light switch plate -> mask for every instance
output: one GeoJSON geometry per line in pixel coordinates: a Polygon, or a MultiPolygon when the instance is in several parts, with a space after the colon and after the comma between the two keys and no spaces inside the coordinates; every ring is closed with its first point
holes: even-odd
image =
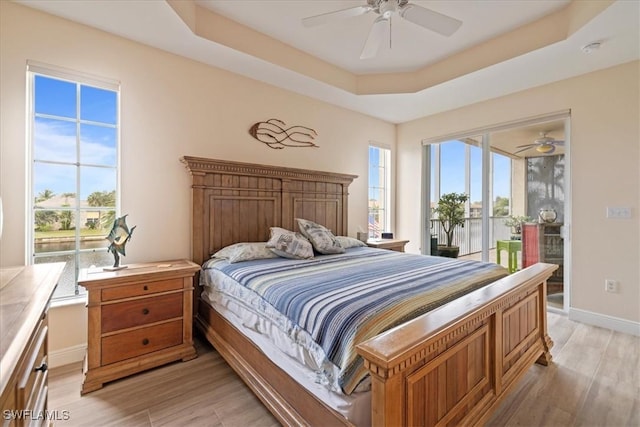
{"type": "Polygon", "coordinates": [[[631,217],[631,208],[629,207],[607,207],[606,213],[606,217],[608,218],[623,219],[630,219],[631,217]]]}

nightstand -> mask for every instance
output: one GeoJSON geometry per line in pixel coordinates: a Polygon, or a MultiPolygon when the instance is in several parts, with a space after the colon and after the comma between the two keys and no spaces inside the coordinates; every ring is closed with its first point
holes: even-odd
{"type": "Polygon", "coordinates": [[[375,248],[386,249],[400,252],[404,252],[404,248],[406,244],[410,240],[390,239],[370,239],[366,242],[367,246],[375,248]]]}
{"type": "Polygon", "coordinates": [[[197,356],[193,343],[192,332],[192,307],[193,279],[200,266],[190,261],[180,260],[153,263],[129,264],[126,269],[104,272],[102,268],[82,269],[77,283],[88,290],[88,346],[83,369],[84,379],[81,393],[83,394],[102,388],[104,383],[177,360],[187,361],[197,356]]]}

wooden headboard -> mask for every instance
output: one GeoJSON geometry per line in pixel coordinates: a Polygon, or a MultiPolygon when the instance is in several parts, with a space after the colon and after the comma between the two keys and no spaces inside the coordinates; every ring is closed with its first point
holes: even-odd
{"type": "Polygon", "coordinates": [[[234,243],[268,241],[270,227],[276,226],[291,230],[298,231],[295,218],[304,218],[324,225],[336,235],[346,235],[348,228],[348,186],[358,176],[352,175],[299,169],[184,156],[180,159],[192,174],[192,258],[194,262],[201,264],[219,249],[234,243]]]}

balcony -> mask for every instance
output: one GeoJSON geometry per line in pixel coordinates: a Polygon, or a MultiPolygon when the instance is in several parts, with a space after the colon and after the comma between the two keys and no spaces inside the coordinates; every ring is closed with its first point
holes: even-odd
{"type": "MultiPolygon", "coordinates": [[[[460,247],[459,257],[465,257],[471,255],[477,255],[479,260],[479,255],[482,250],[482,219],[479,217],[467,217],[463,227],[456,227],[452,243],[460,247]]],[[[509,240],[511,236],[510,229],[504,223],[505,217],[490,217],[489,222],[489,240],[491,253],[495,253],[495,243],[498,240],[509,240]]],[[[431,219],[431,226],[430,231],[432,236],[437,236],[439,244],[446,242],[446,236],[441,227],[440,222],[436,219],[431,219]]],[[[493,260],[495,263],[495,254],[493,254],[493,260]]]]}

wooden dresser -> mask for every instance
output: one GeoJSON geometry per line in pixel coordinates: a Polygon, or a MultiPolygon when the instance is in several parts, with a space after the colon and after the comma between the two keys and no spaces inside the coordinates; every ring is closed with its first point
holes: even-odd
{"type": "Polygon", "coordinates": [[[192,336],[192,309],[193,279],[200,266],[190,261],[180,260],[154,263],[131,264],[125,269],[114,271],[104,271],[100,269],[82,269],[78,283],[88,290],[88,344],[84,367],[83,394],[102,388],[104,383],[173,361],[180,360],[186,361],[196,357],[192,336]]]}
{"type": "Polygon", "coordinates": [[[391,250],[400,252],[404,252],[405,245],[409,242],[409,240],[391,239],[371,239],[366,242],[369,247],[391,250]]]}
{"type": "Polygon", "coordinates": [[[48,370],[48,323],[47,314],[51,298],[66,263],[52,263],[0,269],[0,382],[2,415],[0,422],[3,426],[47,425],[49,421],[47,412],[48,370]]]}

